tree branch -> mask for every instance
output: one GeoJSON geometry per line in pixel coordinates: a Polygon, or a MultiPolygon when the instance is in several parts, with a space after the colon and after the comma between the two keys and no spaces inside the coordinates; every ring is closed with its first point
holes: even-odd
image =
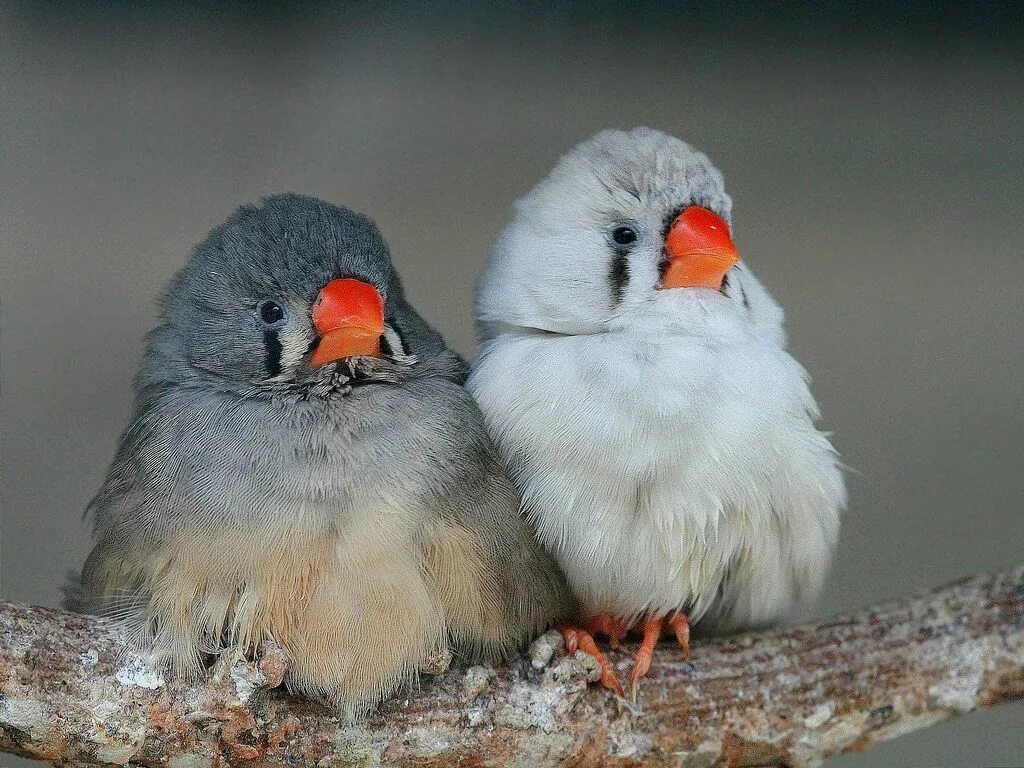
{"type": "MultiPolygon", "coordinates": [[[[256,663],[227,653],[200,685],[168,681],[129,648],[115,626],[94,618],[0,602],[0,749],[33,758],[74,765],[126,764],[178,768],[279,765],[552,766],[716,766],[813,765],[832,754],[860,749],[971,710],[1024,696],[1024,565],[1004,573],[975,576],[925,595],[876,607],[837,621],[699,641],[688,663],[673,644],[660,646],[635,709],[586,682],[597,672],[587,658],[561,656],[538,671],[526,658],[502,668],[455,668],[395,700],[364,722],[344,723],[317,706],[274,690],[284,674],[284,658],[270,650],[256,663]]],[[[550,634],[535,644],[535,657],[557,650],[550,634]]],[[[621,652],[615,656],[624,668],[630,657],[621,652]]]]}

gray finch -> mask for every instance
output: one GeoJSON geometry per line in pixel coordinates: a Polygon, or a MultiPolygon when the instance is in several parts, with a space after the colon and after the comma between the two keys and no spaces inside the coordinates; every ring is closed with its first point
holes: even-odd
{"type": "Polygon", "coordinates": [[[407,302],[384,241],[369,218],[313,198],[280,194],[256,206],[243,206],[199,244],[163,296],[161,323],[150,335],[135,386],[135,410],[104,483],[89,507],[97,541],[67,599],[73,609],[117,617],[139,643],[178,674],[197,674],[211,656],[236,645],[254,650],[269,639],[281,646],[288,658],[287,687],[354,714],[367,709],[439,657],[494,658],[509,653],[555,620],[569,600],[563,578],[535,542],[520,512],[519,500],[484,429],[481,413],[464,388],[465,364],[407,302]]]}

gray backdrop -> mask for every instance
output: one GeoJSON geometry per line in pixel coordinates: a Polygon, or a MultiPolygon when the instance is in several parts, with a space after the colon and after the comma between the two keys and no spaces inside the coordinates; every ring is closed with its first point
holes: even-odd
{"type": "MultiPolygon", "coordinates": [[[[81,562],[89,543],[81,512],[100,482],[127,414],[141,337],[154,321],[154,297],[197,240],[239,204],[283,189],[310,193],[371,213],[386,234],[413,301],[462,353],[474,352],[470,291],[487,249],[515,198],[543,176],[561,152],[602,127],[649,124],[677,134],[706,150],[723,170],[735,202],[735,236],[746,259],[786,307],[793,351],[812,373],[826,423],[849,466],[851,503],[833,576],[819,610],[823,616],[1019,561],[1024,539],[1024,317],[1023,70],[1019,12],[931,10],[869,3],[857,8],[655,7],[627,10],[604,4],[522,15],[468,6],[427,12],[413,5],[303,7],[289,12],[145,10],[119,6],[80,12],[45,4],[2,6],[2,314],[3,596],[55,605],[63,572],[81,562]]],[[[962,719],[857,756],[834,759],[835,766],[1024,764],[1024,708],[1017,706],[962,719]]]]}

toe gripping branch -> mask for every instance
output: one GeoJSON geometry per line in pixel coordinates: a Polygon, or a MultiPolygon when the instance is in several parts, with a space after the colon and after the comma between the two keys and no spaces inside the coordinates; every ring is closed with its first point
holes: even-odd
{"type": "MultiPolygon", "coordinates": [[[[613,666],[596,644],[595,635],[601,634],[608,637],[610,647],[616,649],[620,642],[635,626],[602,612],[594,616],[587,624],[585,629],[572,625],[564,625],[560,628],[567,652],[572,655],[577,650],[581,650],[594,658],[599,664],[601,671],[600,683],[620,697],[625,695],[613,666]]],[[[642,625],[642,637],[629,678],[631,700],[636,701],[639,680],[649,671],[656,645],[666,623],[671,627],[686,658],[690,658],[690,631],[688,619],[685,614],[677,612],[667,619],[663,617],[646,619],[642,625]]]]}
{"type": "Polygon", "coordinates": [[[567,653],[571,655],[580,650],[591,656],[598,662],[601,672],[600,682],[606,688],[613,691],[616,695],[622,697],[624,692],[611,663],[598,647],[592,635],[584,629],[571,625],[564,625],[558,628],[562,635],[567,653]]]}

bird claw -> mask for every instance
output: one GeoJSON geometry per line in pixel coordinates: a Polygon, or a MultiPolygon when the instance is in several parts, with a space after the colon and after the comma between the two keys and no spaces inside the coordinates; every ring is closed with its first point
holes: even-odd
{"type": "MultiPolygon", "coordinates": [[[[564,625],[559,628],[567,653],[571,655],[580,649],[594,658],[600,664],[602,685],[623,698],[624,693],[612,665],[597,646],[593,636],[600,634],[608,636],[611,648],[617,648],[621,639],[627,635],[632,628],[630,624],[605,612],[601,612],[592,617],[587,623],[585,629],[572,625],[564,625]]],[[[643,638],[637,652],[629,678],[630,701],[636,702],[640,679],[646,675],[652,662],[654,650],[665,624],[671,627],[686,659],[690,659],[690,629],[687,616],[680,611],[668,618],[651,618],[643,623],[643,638]]]]}
{"type": "Polygon", "coordinates": [[[582,651],[596,660],[600,668],[600,681],[602,685],[620,697],[624,697],[624,692],[611,663],[598,647],[593,637],[587,630],[571,625],[564,625],[558,629],[561,632],[567,653],[571,655],[578,650],[582,651]]]}
{"type": "Polygon", "coordinates": [[[609,638],[609,646],[613,649],[617,649],[621,641],[630,631],[631,625],[624,620],[613,617],[608,612],[602,612],[595,615],[587,624],[587,629],[592,635],[603,634],[609,638]]]}
{"type": "Polygon", "coordinates": [[[669,626],[673,629],[678,643],[681,647],[683,651],[685,659],[689,660],[691,655],[690,650],[690,630],[688,618],[684,613],[676,613],[668,622],[669,626]]]}
{"type": "Polygon", "coordinates": [[[646,675],[650,667],[654,650],[662,630],[664,619],[660,618],[646,620],[643,627],[643,638],[636,655],[633,667],[630,674],[630,698],[634,703],[636,699],[639,679],[646,675]]]}

